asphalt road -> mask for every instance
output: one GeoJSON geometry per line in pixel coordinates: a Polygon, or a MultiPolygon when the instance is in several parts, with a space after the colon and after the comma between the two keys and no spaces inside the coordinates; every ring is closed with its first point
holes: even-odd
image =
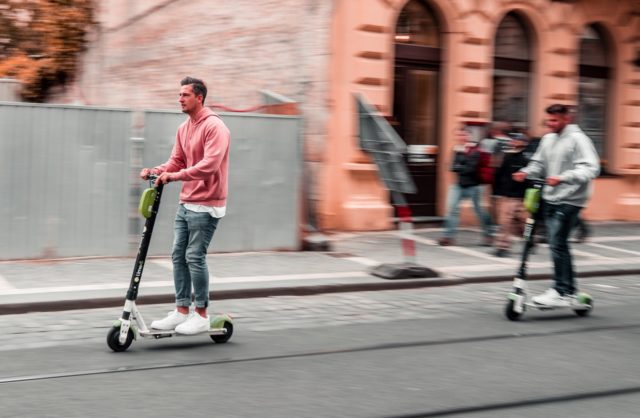
{"type": "MultiPolygon", "coordinates": [[[[126,416],[149,417],[189,416],[196,417],[400,417],[462,416],[477,417],[637,417],[640,404],[640,365],[637,348],[640,341],[640,281],[634,276],[582,279],[580,288],[594,296],[596,307],[591,316],[579,319],[572,311],[527,312],[521,321],[509,322],[502,314],[509,283],[497,283],[421,289],[219,301],[214,307],[234,315],[236,330],[228,344],[215,344],[205,336],[135,341],[126,353],[112,353],[104,341],[111,322],[119,316],[118,308],[2,316],[0,343],[0,405],[2,417],[103,417],[126,416]]],[[[152,305],[140,307],[148,320],[164,314],[171,305],[152,305]]],[[[547,283],[535,282],[532,291],[542,291],[547,283]]]]}

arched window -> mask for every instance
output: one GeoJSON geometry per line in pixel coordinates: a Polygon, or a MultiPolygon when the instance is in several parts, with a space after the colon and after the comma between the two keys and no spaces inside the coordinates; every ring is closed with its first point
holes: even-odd
{"type": "Polygon", "coordinates": [[[438,144],[437,119],[438,99],[439,95],[440,41],[440,29],[434,11],[422,0],[410,0],[399,14],[396,26],[395,41],[396,62],[394,92],[394,115],[398,132],[408,145],[434,145],[438,144]]]}
{"type": "Polygon", "coordinates": [[[435,17],[431,11],[424,6],[424,4],[417,0],[411,0],[405,6],[399,15],[396,27],[395,42],[398,43],[417,45],[440,48],[439,32],[439,28],[435,17]]]}
{"type": "Polygon", "coordinates": [[[607,123],[607,111],[606,106],[609,87],[610,72],[608,50],[603,31],[596,25],[591,25],[586,27],[582,34],[580,42],[579,77],[577,122],[582,129],[592,140],[600,157],[603,161],[603,170],[606,169],[606,155],[605,138],[607,123]]]}
{"type": "Polygon", "coordinates": [[[494,63],[492,108],[493,121],[507,122],[516,127],[528,127],[529,100],[531,61],[530,40],[527,28],[521,18],[516,14],[511,12],[504,17],[497,29],[494,42],[494,63]]]}

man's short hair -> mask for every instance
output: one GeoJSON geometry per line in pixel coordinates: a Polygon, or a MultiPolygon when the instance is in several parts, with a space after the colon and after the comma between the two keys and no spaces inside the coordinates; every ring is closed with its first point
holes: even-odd
{"type": "Polygon", "coordinates": [[[570,110],[570,107],[566,105],[560,104],[552,104],[545,109],[546,113],[552,115],[561,115],[565,116],[569,114],[570,110]]]}
{"type": "Polygon", "coordinates": [[[181,80],[180,85],[183,86],[188,85],[192,85],[193,92],[196,96],[201,95],[203,98],[202,103],[203,105],[207,94],[207,88],[205,84],[202,80],[195,78],[187,76],[181,80]]]}

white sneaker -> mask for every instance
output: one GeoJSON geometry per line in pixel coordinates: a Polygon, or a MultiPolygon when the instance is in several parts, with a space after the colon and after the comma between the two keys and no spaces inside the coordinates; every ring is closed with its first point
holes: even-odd
{"type": "Polygon", "coordinates": [[[200,333],[208,331],[210,327],[209,315],[206,318],[197,313],[192,313],[187,320],[179,325],[175,329],[176,333],[191,335],[200,333]]]}
{"type": "Polygon", "coordinates": [[[151,323],[151,328],[161,330],[174,330],[178,325],[183,323],[188,319],[188,315],[180,313],[176,310],[169,312],[168,316],[160,320],[156,320],[151,323]]]}
{"type": "Polygon", "coordinates": [[[554,288],[551,288],[542,294],[532,298],[532,302],[538,305],[553,307],[569,307],[574,303],[575,297],[572,295],[561,296],[554,288]]]}

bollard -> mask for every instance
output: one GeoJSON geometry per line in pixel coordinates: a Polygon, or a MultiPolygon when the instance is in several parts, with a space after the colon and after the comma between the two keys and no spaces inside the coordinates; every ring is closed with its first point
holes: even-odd
{"type": "MultiPolygon", "coordinates": [[[[399,229],[404,232],[410,234],[413,229],[412,214],[410,208],[407,206],[397,206],[397,211],[399,222],[399,229]]],[[[403,254],[405,262],[410,263],[415,263],[416,252],[415,247],[415,241],[409,237],[404,236],[404,233],[402,239],[402,244],[403,254]]]]}
{"type": "Polygon", "coordinates": [[[390,280],[417,278],[433,278],[439,276],[437,272],[431,269],[416,263],[416,255],[415,240],[411,238],[410,234],[413,229],[413,221],[411,209],[408,205],[397,205],[398,227],[402,231],[407,233],[402,235],[401,242],[404,262],[400,263],[383,263],[373,268],[370,273],[375,276],[390,280]]]}

